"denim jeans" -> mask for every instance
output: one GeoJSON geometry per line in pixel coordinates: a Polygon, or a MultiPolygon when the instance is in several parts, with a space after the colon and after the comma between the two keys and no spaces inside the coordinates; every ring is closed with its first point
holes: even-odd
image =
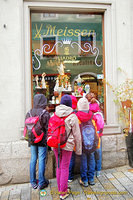
{"type": "Polygon", "coordinates": [[[94,181],[95,169],[95,157],[94,152],[89,154],[83,152],[81,156],[81,160],[80,171],[81,179],[83,182],[94,181]]]}
{"type": "MultiPolygon", "coordinates": [[[[102,163],[102,140],[100,140],[100,147],[98,150],[97,148],[95,154],[99,155],[98,156],[98,159],[96,157],[95,159],[95,170],[97,171],[101,171],[102,163]]],[[[95,158],[96,156],[97,157],[96,155],[95,158]]]]}
{"type": "Polygon", "coordinates": [[[69,168],[69,175],[68,180],[73,180],[74,176],[74,172],[75,160],[75,156],[76,156],[74,151],[73,151],[70,163],[69,168]]]}
{"type": "Polygon", "coordinates": [[[38,160],[38,185],[41,186],[46,182],[45,175],[45,162],[47,150],[47,147],[46,147],[31,145],[31,153],[30,168],[30,182],[31,184],[35,184],[37,183],[36,174],[36,170],[37,158],[38,160]]]}

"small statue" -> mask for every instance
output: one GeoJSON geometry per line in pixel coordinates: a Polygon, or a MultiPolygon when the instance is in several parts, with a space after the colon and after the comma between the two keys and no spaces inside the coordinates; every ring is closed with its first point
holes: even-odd
{"type": "Polygon", "coordinates": [[[37,74],[35,78],[36,84],[36,88],[40,88],[38,81],[39,79],[37,74]]]}
{"type": "Polygon", "coordinates": [[[90,93],[90,85],[88,84],[84,86],[86,87],[85,88],[86,94],[90,93]]]}
{"type": "Polygon", "coordinates": [[[66,81],[65,86],[66,91],[68,89],[68,85],[66,81]]]}
{"type": "Polygon", "coordinates": [[[59,85],[59,78],[57,76],[56,81],[56,83],[54,89],[54,91],[58,91],[59,85]]]}
{"type": "Polygon", "coordinates": [[[77,79],[76,79],[78,86],[81,86],[81,84],[83,80],[81,79],[80,74],[79,74],[77,79]]]}
{"type": "Polygon", "coordinates": [[[72,90],[71,85],[69,82],[68,87],[68,91],[71,91],[72,90]]]}
{"type": "Polygon", "coordinates": [[[58,65],[57,68],[57,69],[60,75],[64,75],[64,71],[65,67],[62,62],[59,67],[58,65]]]}
{"type": "Polygon", "coordinates": [[[55,96],[52,96],[52,104],[55,104],[55,96]]]}
{"type": "Polygon", "coordinates": [[[41,79],[42,88],[46,88],[45,78],[44,78],[46,75],[45,71],[42,75],[42,81],[41,79]]]}
{"type": "Polygon", "coordinates": [[[63,92],[64,88],[65,89],[63,84],[63,82],[61,86],[63,92]]]}

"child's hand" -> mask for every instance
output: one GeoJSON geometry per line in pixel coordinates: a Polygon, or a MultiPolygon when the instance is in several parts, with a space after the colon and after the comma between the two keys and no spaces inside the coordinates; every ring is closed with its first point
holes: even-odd
{"type": "Polygon", "coordinates": [[[92,98],[90,102],[93,103],[97,103],[97,100],[94,98],[92,98]]]}

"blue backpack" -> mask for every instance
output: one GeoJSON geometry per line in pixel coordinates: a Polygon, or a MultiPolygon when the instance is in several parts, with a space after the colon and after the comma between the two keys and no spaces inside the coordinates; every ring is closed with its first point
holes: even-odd
{"type": "Polygon", "coordinates": [[[80,127],[82,138],[83,151],[87,153],[91,153],[95,151],[98,146],[99,138],[99,137],[97,133],[96,128],[93,123],[92,121],[93,115],[92,115],[91,119],[89,121],[85,122],[81,122],[80,127]]]}

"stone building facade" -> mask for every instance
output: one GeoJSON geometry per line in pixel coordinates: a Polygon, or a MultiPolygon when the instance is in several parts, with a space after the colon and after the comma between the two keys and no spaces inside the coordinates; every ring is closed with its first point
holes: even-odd
{"type": "MultiPolygon", "coordinates": [[[[24,120],[26,112],[32,107],[31,76],[31,63],[30,12],[33,10],[51,10],[51,12],[57,10],[63,12],[67,12],[67,10],[75,10],[85,12],[87,11],[91,13],[94,12],[103,13],[104,17],[104,42],[105,47],[104,51],[105,57],[105,72],[107,79],[117,85],[122,82],[122,75],[117,72],[117,68],[120,67],[127,72],[130,78],[133,78],[133,49],[132,45],[133,41],[133,4],[132,0],[61,0],[49,0],[51,1],[43,0],[15,0],[11,1],[7,0],[2,0],[0,8],[0,25],[1,29],[0,34],[0,63],[1,61],[0,74],[1,77],[0,82],[0,109],[1,113],[0,122],[0,185],[14,183],[29,182],[29,172],[30,150],[28,147],[27,142],[23,140],[22,136],[24,125],[24,120]]],[[[128,162],[124,135],[122,133],[120,124],[118,120],[117,108],[113,101],[113,95],[108,87],[106,90],[106,123],[104,129],[104,134],[102,138],[103,157],[102,164],[104,169],[127,164],[128,162]]],[[[46,173],[47,178],[51,178],[55,176],[55,160],[52,152],[48,152],[48,157],[46,173]]]]}

